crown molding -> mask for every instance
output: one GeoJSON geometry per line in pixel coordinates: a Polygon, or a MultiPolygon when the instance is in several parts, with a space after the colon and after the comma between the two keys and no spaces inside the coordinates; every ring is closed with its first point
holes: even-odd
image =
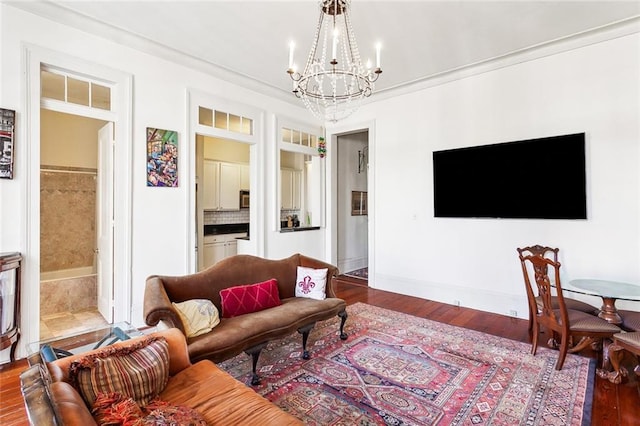
{"type": "Polygon", "coordinates": [[[374,91],[374,94],[363,103],[375,102],[418,91],[492,71],[588,46],[640,32],[640,16],[634,17],[557,39],[532,46],[482,61],[439,73],[391,87],[374,91]]]}
{"type": "Polygon", "coordinates": [[[105,23],[49,0],[43,1],[12,1],[0,0],[6,4],[41,17],[79,30],[87,33],[140,51],[193,69],[256,92],[299,106],[297,98],[293,97],[291,92],[282,88],[273,86],[265,82],[166,46],[148,38],[142,36],[105,23]]]}
{"type": "MultiPolygon", "coordinates": [[[[275,98],[300,107],[300,102],[287,90],[185,53],[160,44],[155,41],[102,22],[51,1],[0,1],[25,11],[135,49],[160,58],[186,66],[264,95],[275,98]]],[[[503,55],[428,76],[391,87],[375,90],[372,96],[363,100],[363,104],[379,101],[406,94],[507,67],[580,48],[640,32],[640,15],[630,18],[508,53],[503,55]]]]}

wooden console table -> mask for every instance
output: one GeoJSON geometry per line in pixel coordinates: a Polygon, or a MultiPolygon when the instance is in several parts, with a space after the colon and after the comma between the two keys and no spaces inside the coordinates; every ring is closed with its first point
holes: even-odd
{"type": "Polygon", "coordinates": [[[21,254],[17,252],[0,253],[0,351],[10,347],[10,362],[15,361],[15,352],[20,336],[20,294],[21,270],[20,272],[22,258],[21,254]]]}

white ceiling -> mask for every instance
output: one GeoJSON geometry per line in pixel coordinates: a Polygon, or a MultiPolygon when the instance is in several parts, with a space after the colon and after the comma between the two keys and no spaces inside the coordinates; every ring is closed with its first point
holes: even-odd
{"type": "MultiPolygon", "coordinates": [[[[352,0],[351,15],[360,52],[363,58],[373,58],[375,42],[382,43],[382,74],[376,85],[376,92],[389,91],[467,66],[493,60],[626,20],[638,21],[640,14],[640,1],[518,1],[484,1],[480,0],[452,1],[382,1],[352,0]]],[[[223,77],[249,82],[254,89],[285,93],[288,99],[295,99],[290,92],[291,82],[286,70],[288,63],[288,43],[294,39],[297,47],[294,61],[300,65],[306,60],[319,12],[317,1],[223,1],[151,0],[19,2],[2,0],[18,7],[85,30],[172,58],[188,56],[190,61],[201,65],[223,77]]]]}

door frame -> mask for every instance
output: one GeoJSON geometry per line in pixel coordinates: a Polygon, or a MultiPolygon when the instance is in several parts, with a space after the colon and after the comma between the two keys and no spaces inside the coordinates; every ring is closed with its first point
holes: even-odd
{"type": "Polygon", "coordinates": [[[263,256],[265,252],[265,241],[264,237],[265,221],[265,214],[257,214],[265,209],[265,182],[263,169],[265,150],[265,112],[261,109],[237,102],[228,100],[196,89],[187,89],[187,95],[188,115],[187,119],[189,147],[187,157],[187,163],[190,169],[186,180],[189,189],[188,216],[186,233],[190,236],[187,240],[187,257],[186,262],[191,273],[198,272],[198,251],[203,249],[202,217],[197,217],[196,194],[197,170],[196,135],[206,136],[229,140],[250,145],[250,229],[250,239],[247,245],[250,255],[263,256]],[[222,111],[253,119],[253,134],[249,135],[238,133],[199,124],[199,107],[222,111]]]}
{"type": "Polygon", "coordinates": [[[131,284],[132,172],[132,75],[95,63],[90,62],[32,44],[23,44],[23,70],[22,85],[25,96],[25,107],[27,128],[25,135],[26,178],[23,187],[25,209],[27,217],[22,227],[21,233],[26,244],[23,277],[24,286],[21,304],[24,314],[21,321],[24,342],[39,341],[40,288],[40,108],[52,109],[71,114],[85,116],[113,122],[115,127],[115,138],[113,179],[114,215],[113,226],[114,232],[113,245],[114,321],[131,321],[131,284]],[[41,100],[41,82],[40,71],[42,65],[65,70],[108,82],[112,87],[112,111],[105,111],[48,100],[41,100]]]}
{"type": "MultiPolygon", "coordinates": [[[[355,133],[368,132],[368,150],[369,158],[367,176],[368,218],[368,286],[376,289],[375,280],[375,199],[375,180],[376,176],[375,169],[375,120],[370,121],[327,128],[327,151],[337,153],[338,137],[355,133]]],[[[327,187],[329,188],[330,208],[328,212],[326,225],[329,238],[327,246],[326,258],[330,260],[332,264],[337,265],[338,259],[338,228],[337,224],[338,218],[337,206],[338,160],[336,155],[328,155],[330,168],[327,174],[328,178],[327,187]]]]}

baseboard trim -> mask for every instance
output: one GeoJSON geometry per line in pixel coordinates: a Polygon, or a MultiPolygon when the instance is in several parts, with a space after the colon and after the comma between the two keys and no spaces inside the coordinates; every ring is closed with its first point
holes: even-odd
{"type": "Polygon", "coordinates": [[[525,294],[519,295],[490,291],[483,289],[417,280],[381,274],[376,274],[375,279],[369,278],[369,287],[390,292],[431,300],[456,306],[460,306],[503,315],[514,316],[512,312],[516,312],[515,317],[528,319],[528,305],[525,294]]]}

